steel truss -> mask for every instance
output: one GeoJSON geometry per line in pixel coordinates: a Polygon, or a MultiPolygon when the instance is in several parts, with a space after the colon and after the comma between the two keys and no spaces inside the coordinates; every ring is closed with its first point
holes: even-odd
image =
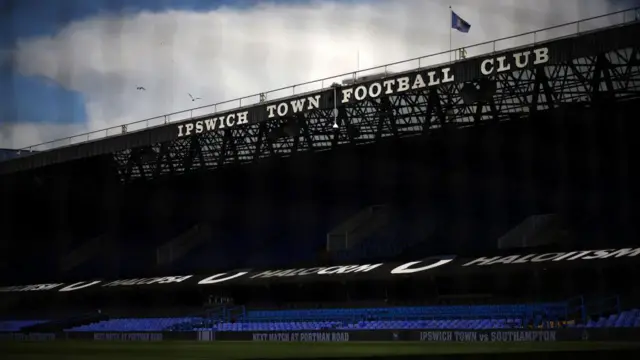
{"type": "MultiPolygon", "coordinates": [[[[528,116],[536,112],[556,107],[563,103],[596,102],[602,98],[620,100],[640,97],[640,63],[639,48],[626,48],[598,55],[575,59],[566,63],[494,75],[490,79],[495,85],[495,95],[483,103],[465,104],[461,95],[462,83],[447,84],[440,87],[394,95],[339,108],[338,118],[339,128],[333,129],[333,110],[315,110],[295,118],[270,121],[182,138],[144,148],[128,149],[114,154],[122,180],[126,182],[138,178],[150,179],[167,174],[178,174],[198,170],[219,168],[227,165],[249,163],[268,157],[288,157],[300,152],[318,152],[332,149],[345,144],[360,145],[374,142],[383,138],[425,135],[448,124],[459,128],[492,121],[501,122],[528,116]]],[[[480,81],[474,81],[473,85],[480,86],[480,81]]]]}

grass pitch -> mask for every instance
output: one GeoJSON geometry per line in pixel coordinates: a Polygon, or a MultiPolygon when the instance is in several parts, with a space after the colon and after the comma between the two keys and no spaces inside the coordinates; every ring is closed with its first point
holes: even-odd
{"type": "Polygon", "coordinates": [[[640,349],[638,343],[588,343],[584,342],[568,343],[444,343],[387,342],[317,343],[267,343],[245,342],[165,342],[149,343],[121,342],[67,341],[59,342],[0,342],[0,358],[7,360],[142,360],[150,359],[159,360],[167,359],[194,360],[198,359],[219,360],[339,358],[343,359],[373,357],[420,356],[454,354],[493,354],[550,351],[579,351],[640,349]]]}

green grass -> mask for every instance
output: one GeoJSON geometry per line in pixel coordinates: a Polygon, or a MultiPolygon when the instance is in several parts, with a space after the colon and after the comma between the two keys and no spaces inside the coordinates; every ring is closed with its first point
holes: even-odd
{"type": "Polygon", "coordinates": [[[561,343],[455,343],[374,342],[342,343],[267,343],[245,342],[160,342],[156,343],[66,341],[62,342],[0,342],[0,353],[5,360],[100,360],[189,359],[230,360],[253,359],[281,359],[329,357],[341,358],[375,356],[492,353],[543,351],[582,351],[638,348],[638,344],[620,343],[593,343],[589,342],[561,343]]]}

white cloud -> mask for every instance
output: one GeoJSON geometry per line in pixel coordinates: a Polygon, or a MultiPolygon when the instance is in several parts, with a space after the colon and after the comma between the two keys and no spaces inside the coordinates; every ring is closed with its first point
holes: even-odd
{"type": "Polygon", "coordinates": [[[118,16],[103,15],[72,23],[53,36],[28,39],[19,42],[14,54],[18,69],[23,74],[44,76],[85,95],[89,120],[85,128],[26,125],[0,130],[0,144],[13,147],[29,145],[85,130],[95,130],[194,107],[186,93],[202,97],[203,105],[356,70],[358,48],[360,55],[360,67],[365,68],[447,50],[449,45],[449,4],[473,26],[469,34],[454,34],[454,46],[467,45],[613,11],[611,6],[600,0],[459,0],[454,2],[406,0],[390,0],[367,3],[345,2],[315,2],[304,4],[266,4],[244,9],[224,8],[204,13],[177,11],[118,16]],[[136,86],[145,86],[146,92],[136,91],[136,86]]]}
{"type": "MultiPolygon", "coordinates": [[[[52,139],[61,139],[69,136],[86,132],[87,127],[75,124],[62,125],[58,124],[34,123],[0,123],[0,149],[6,148],[11,149],[17,149],[36,144],[39,144],[52,139]]],[[[58,146],[64,143],[59,141],[58,146]]]]}

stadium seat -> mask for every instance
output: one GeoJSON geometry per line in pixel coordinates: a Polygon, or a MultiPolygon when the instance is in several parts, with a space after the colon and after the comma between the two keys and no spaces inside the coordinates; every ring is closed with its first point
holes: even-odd
{"type": "MultiPolygon", "coordinates": [[[[181,331],[210,330],[236,332],[247,331],[313,331],[331,329],[344,330],[409,329],[498,329],[521,328],[535,322],[534,311],[560,309],[557,303],[527,305],[518,304],[508,305],[450,306],[402,307],[384,308],[273,310],[258,310],[248,311],[245,317],[236,322],[225,322],[220,319],[208,319],[196,317],[164,318],[121,318],[80,326],[66,331],[181,331]]],[[[640,327],[640,310],[635,309],[590,320],[585,324],[571,322],[566,326],[591,328],[610,327],[640,327]]],[[[0,329],[11,331],[33,324],[32,322],[0,322],[0,329]]],[[[541,322],[535,326],[542,326],[541,322]]]]}

